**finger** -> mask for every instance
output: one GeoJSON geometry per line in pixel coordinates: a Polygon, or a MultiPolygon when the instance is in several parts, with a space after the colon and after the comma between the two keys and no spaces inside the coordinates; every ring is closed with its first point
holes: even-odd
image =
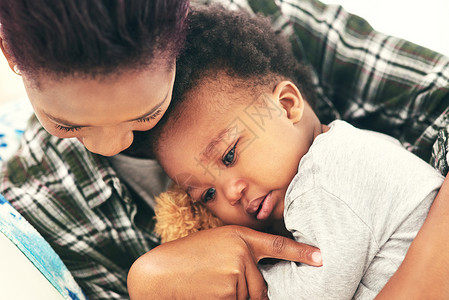
{"type": "Polygon", "coordinates": [[[292,261],[299,262],[314,266],[322,266],[322,260],[321,253],[318,248],[297,242],[288,238],[256,231],[248,228],[240,227],[241,237],[250,247],[256,260],[258,261],[263,258],[274,258],[292,261]]]}
{"type": "Polygon", "coordinates": [[[267,286],[255,262],[251,260],[247,264],[245,268],[245,273],[247,285],[249,296],[251,300],[268,300],[267,290],[267,286]]]}

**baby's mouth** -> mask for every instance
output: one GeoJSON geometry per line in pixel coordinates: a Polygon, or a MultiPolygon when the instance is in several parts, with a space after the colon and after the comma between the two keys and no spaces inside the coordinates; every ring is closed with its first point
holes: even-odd
{"type": "Polygon", "coordinates": [[[254,217],[258,217],[257,216],[262,208],[266,198],[266,195],[264,198],[257,209],[254,214],[254,217]]]}
{"type": "Polygon", "coordinates": [[[274,191],[270,191],[263,199],[258,207],[256,216],[257,220],[265,220],[269,218],[273,211],[275,205],[275,201],[273,196],[272,193],[274,191]]]}
{"type": "Polygon", "coordinates": [[[259,197],[249,202],[245,210],[246,210],[247,213],[251,215],[257,216],[257,215],[260,211],[265,200],[267,196],[266,194],[265,196],[259,197]]]}

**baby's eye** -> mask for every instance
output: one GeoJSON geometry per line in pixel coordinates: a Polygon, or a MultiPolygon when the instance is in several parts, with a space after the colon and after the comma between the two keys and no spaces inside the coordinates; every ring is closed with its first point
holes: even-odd
{"type": "Polygon", "coordinates": [[[215,188],[209,188],[203,195],[201,198],[201,199],[203,203],[207,203],[209,201],[214,200],[216,195],[216,191],[215,188]]]}
{"type": "Polygon", "coordinates": [[[237,139],[237,141],[229,151],[223,156],[222,161],[225,166],[230,166],[235,162],[235,158],[236,154],[235,152],[238,141],[237,139]]]}

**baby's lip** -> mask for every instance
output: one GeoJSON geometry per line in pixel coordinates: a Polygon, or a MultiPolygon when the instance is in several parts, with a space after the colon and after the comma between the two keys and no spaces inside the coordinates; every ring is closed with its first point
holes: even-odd
{"type": "Polygon", "coordinates": [[[265,199],[267,195],[264,195],[264,196],[257,198],[249,202],[248,205],[245,210],[249,214],[254,214],[258,211],[261,204],[265,199]]]}

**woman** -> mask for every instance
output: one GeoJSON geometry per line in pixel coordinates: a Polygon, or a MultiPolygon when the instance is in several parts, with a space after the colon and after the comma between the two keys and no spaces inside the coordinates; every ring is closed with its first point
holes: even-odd
{"type": "MultiPolygon", "coordinates": [[[[23,0],[0,0],[0,13],[2,49],[12,69],[21,75],[38,120],[32,119],[24,135],[25,145],[6,165],[1,176],[0,191],[39,231],[61,257],[89,298],[113,299],[126,297],[126,272],[136,258],[158,245],[158,238],[152,233],[153,223],[147,214],[152,214],[153,194],[158,194],[167,184],[166,177],[140,144],[140,131],[151,130],[169,105],[175,70],[175,57],[182,46],[187,8],[185,1],[50,1],[46,4],[23,0]]],[[[417,139],[426,128],[421,121],[404,127],[411,118],[411,109],[405,114],[397,108],[409,107],[422,89],[420,96],[439,100],[440,105],[429,106],[428,123],[434,123],[443,113],[440,86],[448,85],[441,73],[438,82],[424,84],[426,75],[437,72],[445,58],[433,52],[418,54],[422,49],[396,40],[387,40],[379,45],[378,34],[360,19],[349,15],[340,7],[323,5],[313,0],[294,3],[251,2],[254,6],[272,15],[273,21],[291,35],[296,54],[314,67],[319,81],[320,109],[322,119],[338,114],[359,126],[384,131],[411,145],[416,141],[433,141],[410,150],[423,151],[428,161],[435,136],[417,139]],[[420,61],[415,70],[408,67],[420,61]],[[375,67],[380,66],[390,66],[394,69],[375,67]],[[385,59],[385,52],[392,56],[385,59]]],[[[264,298],[265,284],[254,262],[264,257],[289,259],[320,265],[319,254],[314,249],[294,244],[290,241],[237,227],[224,227],[190,236],[186,239],[164,245],[150,255],[153,276],[149,281],[158,297],[243,298],[249,295],[253,299],[264,298]],[[214,285],[202,285],[205,277],[214,285]],[[313,263],[312,256],[318,259],[318,263],[313,263]]],[[[436,212],[428,221],[430,229],[422,234],[423,240],[418,248],[434,235],[433,225],[440,220],[436,212]]],[[[390,284],[391,290],[402,285],[408,285],[409,273],[390,284]]],[[[415,263],[413,255],[403,266],[415,263]]],[[[449,211],[437,207],[437,213],[449,211]]]]}
{"type": "MultiPolygon", "coordinates": [[[[133,131],[143,131],[151,129],[163,114],[170,102],[175,71],[175,59],[182,46],[185,33],[188,1],[50,1],[46,3],[31,1],[15,1],[1,0],[0,7],[2,50],[13,71],[21,76],[38,120],[32,120],[25,136],[38,138],[31,143],[36,158],[12,159],[2,174],[2,193],[41,233],[59,254],[89,298],[102,298],[109,299],[126,297],[126,272],[134,260],[158,244],[158,239],[152,231],[152,221],[146,213],[152,209],[134,189],[128,189],[126,181],[120,181],[111,165],[118,171],[143,166],[138,171],[149,172],[149,194],[162,189],[166,179],[155,162],[148,159],[138,159],[133,146],[129,151],[133,156],[121,156],[127,166],[122,168],[119,161],[105,158],[128,148],[134,140],[133,131]],[[16,168],[19,161],[25,162],[27,171],[23,173],[16,168]],[[58,170],[65,170],[62,180],[53,180],[58,170]],[[32,201],[24,207],[20,206],[26,198],[32,201]],[[45,167],[48,171],[38,170],[30,165],[45,167]],[[34,188],[29,183],[38,183],[34,188]]],[[[256,244],[270,256],[274,255],[289,259],[292,255],[275,253],[260,240],[256,244]]],[[[250,253],[245,243],[236,246],[243,253],[250,253]]],[[[309,247],[297,245],[298,251],[311,251],[309,247]]],[[[309,262],[307,258],[295,254],[294,259],[309,262]]]]}

